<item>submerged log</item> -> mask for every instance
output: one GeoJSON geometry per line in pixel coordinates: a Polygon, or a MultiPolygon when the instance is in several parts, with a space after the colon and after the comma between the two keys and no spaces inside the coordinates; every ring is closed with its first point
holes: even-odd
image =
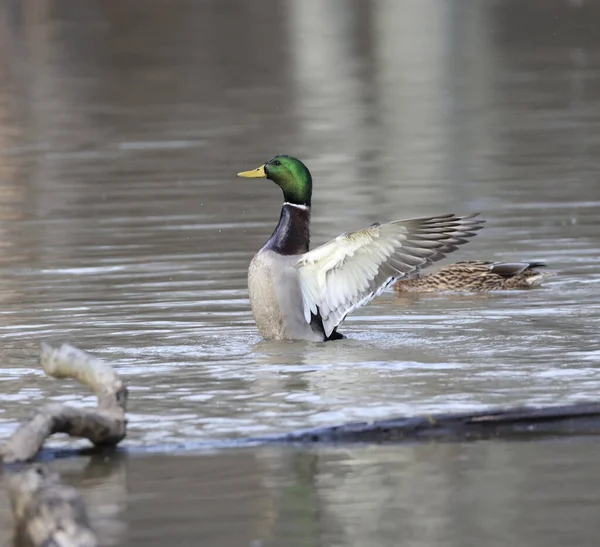
{"type": "Polygon", "coordinates": [[[434,440],[449,441],[468,441],[498,438],[506,439],[517,438],[530,438],[538,436],[583,435],[600,435],[600,403],[595,402],[562,406],[544,407],[520,407],[515,409],[449,414],[442,414],[400,418],[368,422],[355,423],[305,430],[271,438],[267,442],[306,443],[391,443],[414,442],[434,440]]]}
{"type": "Polygon", "coordinates": [[[126,433],[126,421],[125,416],[127,397],[127,389],[119,377],[110,366],[98,359],[84,352],[66,344],[57,349],[42,343],[41,365],[46,374],[58,378],[72,378],[92,389],[98,400],[96,409],[84,409],[61,404],[46,404],[37,409],[31,419],[20,426],[0,450],[0,458],[6,463],[30,460],[36,456],[47,437],[55,433],[66,433],[74,437],[86,438],[97,446],[114,446],[124,438],[126,433]]]}
{"type": "Polygon", "coordinates": [[[11,475],[8,480],[8,488],[16,524],[16,536],[17,544],[31,546],[82,547],[95,547],[97,543],[96,537],[90,528],[85,507],[78,493],[74,488],[61,484],[57,475],[40,466],[32,466],[24,471],[11,475]]]}

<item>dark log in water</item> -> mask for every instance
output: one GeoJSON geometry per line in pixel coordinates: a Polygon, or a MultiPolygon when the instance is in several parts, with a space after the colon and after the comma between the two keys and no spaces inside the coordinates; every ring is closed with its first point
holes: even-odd
{"type": "Polygon", "coordinates": [[[498,438],[530,438],[538,436],[579,435],[600,435],[600,402],[540,408],[536,407],[522,407],[514,409],[485,411],[481,412],[433,415],[399,418],[370,422],[354,423],[301,431],[271,438],[268,442],[305,443],[394,443],[436,440],[451,441],[468,441],[498,438]]]}

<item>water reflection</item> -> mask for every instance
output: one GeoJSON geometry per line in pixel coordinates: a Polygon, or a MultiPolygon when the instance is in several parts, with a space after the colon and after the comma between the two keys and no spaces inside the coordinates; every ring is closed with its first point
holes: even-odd
{"type": "MultiPolygon", "coordinates": [[[[161,455],[85,462],[83,470],[72,461],[57,461],[51,464],[68,482],[77,486],[91,510],[89,515],[103,545],[161,545],[192,541],[197,545],[305,545],[384,546],[402,544],[418,546],[504,545],[511,543],[554,547],[570,542],[579,545],[591,545],[598,532],[595,508],[599,500],[593,472],[597,461],[598,442],[585,440],[561,441],[421,445],[400,447],[353,447],[312,450],[270,448],[234,450],[190,456],[161,455]]],[[[1,530],[10,530],[9,511],[2,498],[0,509],[1,530]]]]}
{"type": "MultiPolygon", "coordinates": [[[[56,460],[48,464],[52,471],[58,473],[64,483],[76,487],[81,495],[86,507],[93,528],[97,535],[101,545],[123,545],[125,540],[127,527],[124,520],[129,495],[128,474],[128,461],[124,455],[117,454],[110,456],[103,456],[81,457],[75,460],[56,460]]],[[[8,496],[1,495],[0,500],[0,546],[9,545],[9,540],[13,526],[13,519],[8,496]]]]}

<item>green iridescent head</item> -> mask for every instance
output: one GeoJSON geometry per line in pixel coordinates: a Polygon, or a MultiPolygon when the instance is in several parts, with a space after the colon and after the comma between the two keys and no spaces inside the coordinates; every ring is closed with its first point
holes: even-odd
{"type": "Polygon", "coordinates": [[[253,170],[238,173],[237,177],[248,178],[267,178],[273,181],[283,190],[285,202],[301,205],[311,206],[312,184],[312,177],[307,167],[299,160],[291,156],[281,154],[272,158],[263,165],[253,170]]]}

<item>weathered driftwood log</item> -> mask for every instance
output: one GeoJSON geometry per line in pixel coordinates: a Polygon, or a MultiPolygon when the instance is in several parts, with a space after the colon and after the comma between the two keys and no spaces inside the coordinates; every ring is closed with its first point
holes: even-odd
{"type": "Polygon", "coordinates": [[[47,437],[55,433],[66,433],[71,436],[89,439],[95,445],[117,445],[126,435],[126,421],[125,416],[127,396],[126,388],[121,380],[111,367],[100,360],[84,352],[66,344],[57,349],[42,343],[41,365],[46,374],[58,378],[72,378],[92,389],[98,400],[98,406],[94,409],[77,408],[61,404],[47,404],[36,410],[32,418],[20,426],[0,450],[0,458],[6,463],[31,460],[39,451],[47,437]]]}
{"type": "Polygon", "coordinates": [[[95,547],[97,543],[96,537],[90,528],[85,507],[78,493],[74,488],[61,484],[57,475],[49,471],[44,467],[35,465],[8,478],[8,488],[16,524],[16,544],[29,546],[78,547],[95,547]]]}
{"type": "MultiPolygon", "coordinates": [[[[96,409],[82,409],[60,404],[48,404],[38,408],[31,419],[20,426],[0,450],[0,458],[6,463],[11,463],[30,460],[35,457],[48,436],[60,432],[76,437],[88,438],[94,445],[116,445],[124,438],[126,431],[126,421],[125,417],[127,394],[126,387],[112,368],[98,359],[66,344],[57,349],[42,344],[41,365],[46,374],[58,378],[72,378],[92,389],[98,400],[96,409]]],[[[17,539],[21,544],[32,546],[81,547],[93,547],[97,545],[97,541],[89,526],[85,507],[76,490],[60,483],[58,476],[50,472],[44,467],[36,465],[9,475],[8,486],[16,521],[17,539]]]]}

